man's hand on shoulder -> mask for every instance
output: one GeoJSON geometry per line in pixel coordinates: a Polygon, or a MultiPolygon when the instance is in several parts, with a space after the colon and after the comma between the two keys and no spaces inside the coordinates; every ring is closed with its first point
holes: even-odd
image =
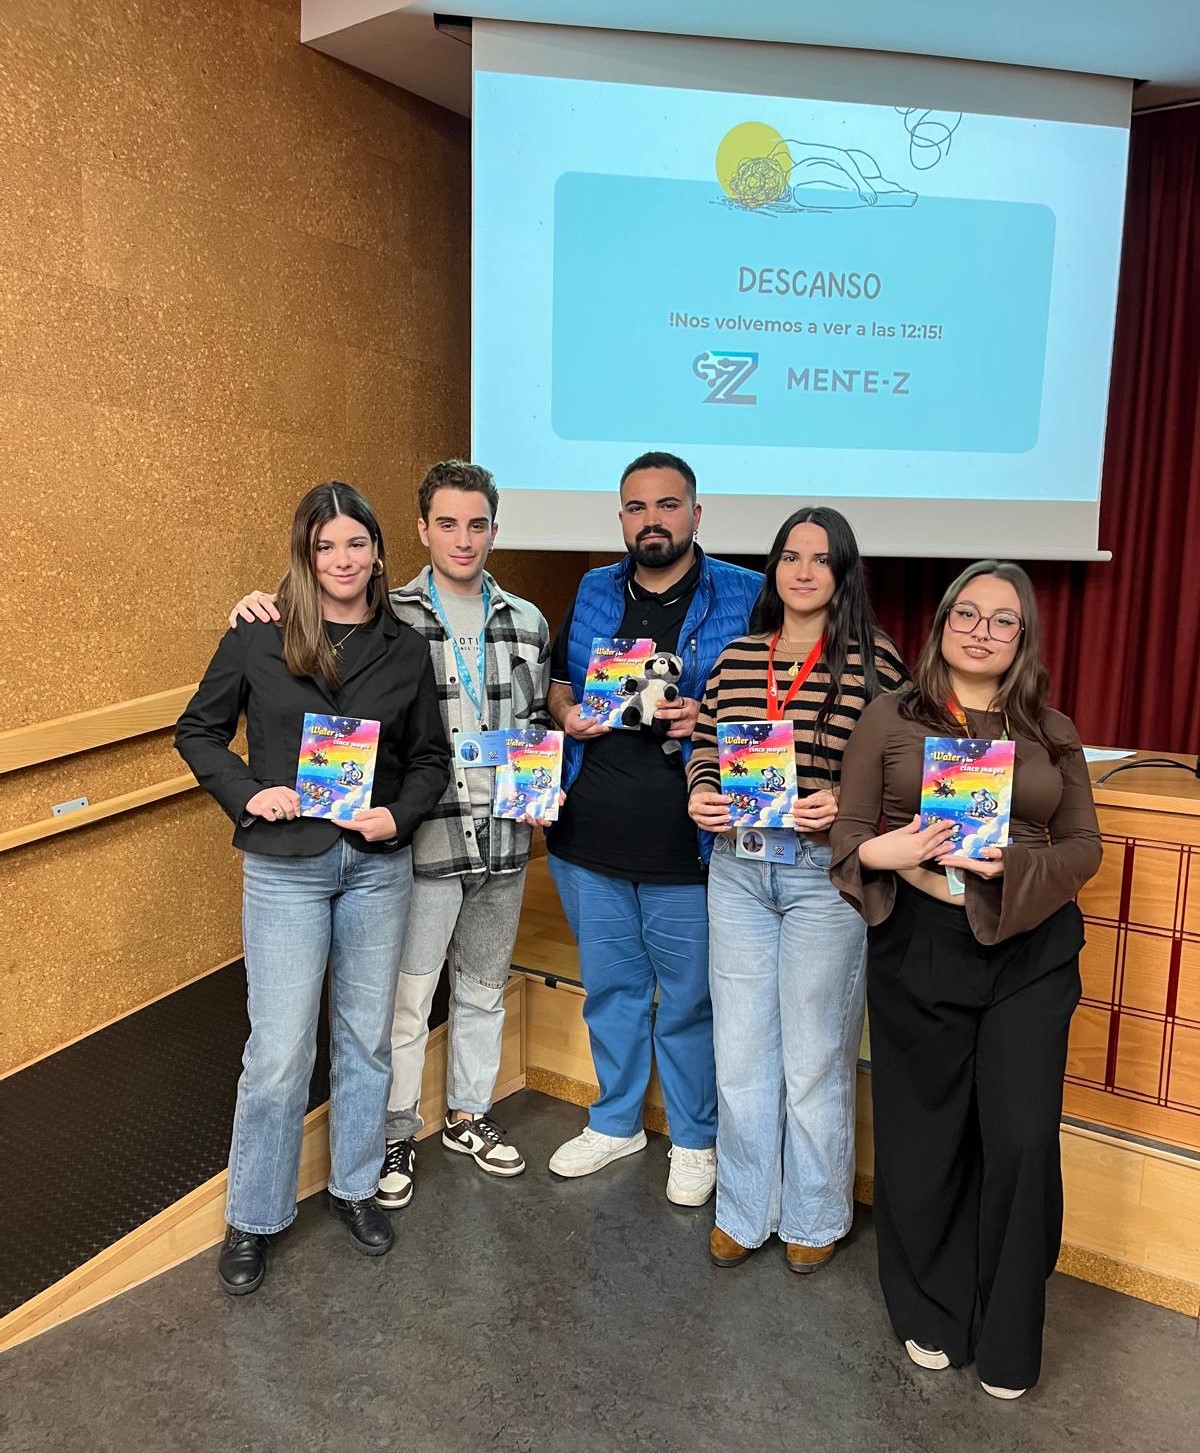
{"type": "Polygon", "coordinates": [[[239,620],[250,622],[257,620],[266,623],[280,621],[280,616],[275,604],[276,594],[256,590],[245,596],[235,605],[228,618],[229,626],[235,629],[239,620]]]}

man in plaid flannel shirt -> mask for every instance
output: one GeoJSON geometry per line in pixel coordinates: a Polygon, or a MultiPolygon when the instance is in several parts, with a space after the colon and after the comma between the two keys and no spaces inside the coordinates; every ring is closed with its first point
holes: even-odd
{"type": "MultiPolygon", "coordinates": [[[[491,818],[492,770],[466,767],[456,759],[450,783],[413,840],[414,885],[393,1021],[393,1079],[386,1128],[386,1151],[376,1200],[387,1209],[400,1209],[412,1200],[415,1171],[414,1139],[424,1126],[418,1110],[431,1004],[443,963],[448,963],[451,989],[448,1032],[447,1108],[441,1139],[447,1148],[471,1156],[481,1169],[495,1176],[513,1177],[525,1170],[525,1160],[489,1113],[500,1062],[504,1017],[503,998],[519,916],[532,834],[527,823],[491,818]]],[[[459,459],[433,465],[418,489],[419,532],[431,561],[412,581],[390,593],[399,618],[427,638],[439,691],[444,726],[452,745],[458,733],[552,723],[545,706],[549,667],[549,631],[544,617],[531,603],[503,591],[484,566],[497,534],[498,492],[490,471],[459,459]]],[[[256,593],[242,601],[234,614],[274,618],[272,598],[256,593]]]]}

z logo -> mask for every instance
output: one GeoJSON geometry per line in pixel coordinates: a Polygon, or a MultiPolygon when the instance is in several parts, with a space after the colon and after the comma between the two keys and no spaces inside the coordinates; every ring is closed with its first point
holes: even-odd
{"type": "Polygon", "coordinates": [[[710,387],[704,403],[752,405],[757,403],[757,394],[738,393],[739,388],[748,381],[758,368],[758,354],[750,352],[724,352],[704,351],[693,360],[692,370],[695,376],[710,387]]]}

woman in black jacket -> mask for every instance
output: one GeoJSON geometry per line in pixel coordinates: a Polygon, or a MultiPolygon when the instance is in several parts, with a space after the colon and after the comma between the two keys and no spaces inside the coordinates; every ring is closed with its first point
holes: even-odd
{"type": "Polygon", "coordinates": [[[221,1286],[233,1296],[255,1291],[264,1278],[266,1241],[294,1220],[300,1150],[323,980],[329,967],[331,1062],[331,1205],[362,1253],[381,1256],[390,1249],[394,1235],[373,1201],[383,1152],[393,1004],[412,881],[409,842],[448,781],[449,758],[427,646],[390,608],[383,536],[368,503],[348,484],[319,485],[300,501],[292,526],[290,563],[279,592],[280,624],[242,623],[226,634],[176,729],[176,747],[198,779],[235,822],[234,845],[244,853],[244,941],[251,1029],[239,1082],[229,1170],[228,1231],[217,1266],[221,1286]],[[306,713],[380,726],[370,805],[338,819],[303,815],[316,804],[297,795],[298,764],[306,713]],[[249,762],[228,749],[245,712],[249,762]]]}

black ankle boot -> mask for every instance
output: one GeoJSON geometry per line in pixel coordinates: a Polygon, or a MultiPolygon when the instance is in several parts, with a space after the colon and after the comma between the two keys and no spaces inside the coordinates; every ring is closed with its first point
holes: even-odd
{"type": "Polygon", "coordinates": [[[229,1226],[218,1260],[218,1276],[222,1289],[232,1297],[255,1292],[264,1280],[266,1269],[266,1247],[270,1237],[251,1233],[229,1226]]]}
{"type": "Polygon", "coordinates": [[[372,1256],[381,1256],[390,1251],[394,1242],[394,1234],[387,1216],[377,1206],[373,1197],[357,1201],[344,1200],[330,1194],[330,1205],[333,1213],[346,1227],[357,1249],[364,1254],[372,1256]]]}

